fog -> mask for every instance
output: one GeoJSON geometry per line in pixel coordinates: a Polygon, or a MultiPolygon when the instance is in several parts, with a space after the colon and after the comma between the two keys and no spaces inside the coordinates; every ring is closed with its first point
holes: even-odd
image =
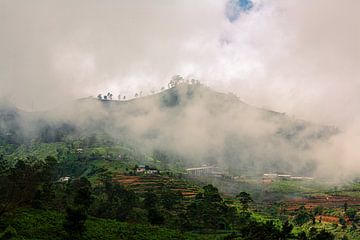
{"type": "MultiPolygon", "coordinates": [[[[46,113],[42,118],[52,125],[63,122],[75,125],[77,130],[73,135],[82,138],[86,136],[109,136],[104,138],[113,139],[132,147],[150,157],[155,151],[160,151],[168,156],[168,161],[175,163],[179,160],[187,167],[196,167],[204,164],[217,166],[234,175],[260,175],[266,172],[279,172],[307,176],[322,176],[322,172],[316,172],[317,167],[324,163],[323,158],[317,155],[318,145],[327,143],[330,137],[339,133],[336,128],[329,126],[323,126],[300,120],[295,119],[284,114],[256,108],[241,101],[234,95],[216,92],[210,88],[200,84],[192,84],[182,83],[174,87],[170,88],[149,96],[139,97],[129,100],[100,100],[96,98],[85,98],[61,107],[46,113]]],[[[49,130],[44,136],[47,141],[53,141],[49,130]]]]}
{"type": "MultiPolygon", "coordinates": [[[[201,80],[203,84],[219,91],[235,93],[243,101],[252,105],[286,113],[287,115],[321,124],[336,125],[343,131],[329,140],[313,145],[312,156],[316,156],[321,172],[334,173],[341,168],[341,175],[357,174],[360,170],[357,164],[359,155],[356,148],[360,142],[359,132],[360,74],[360,18],[357,12],[360,7],[360,2],[356,0],[345,0],[340,3],[334,0],[295,1],[275,0],[255,0],[245,7],[234,0],[168,1],[164,0],[144,1],[133,0],[115,1],[80,0],[76,1],[32,1],[0,0],[0,96],[5,97],[26,111],[37,111],[51,109],[77,98],[109,92],[133,97],[135,93],[142,91],[146,94],[153,90],[158,91],[176,74],[201,80]]],[[[189,129],[178,134],[190,134],[199,120],[209,124],[196,132],[200,139],[207,139],[203,143],[213,147],[220,143],[209,134],[210,126],[228,119],[213,120],[197,106],[188,108],[182,125],[189,129]]],[[[156,113],[153,119],[135,119],[136,131],[146,130],[149,123],[158,121],[156,113]]],[[[256,125],[260,133],[274,127],[253,118],[249,122],[256,125]]],[[[198,146],[184,140],[182,148],[198,146]]],[[[238,129],[247,125],[235,124],[232,129],[238,129]]],[[[250,132],[254,138],[259,135],[250,132]]]]}

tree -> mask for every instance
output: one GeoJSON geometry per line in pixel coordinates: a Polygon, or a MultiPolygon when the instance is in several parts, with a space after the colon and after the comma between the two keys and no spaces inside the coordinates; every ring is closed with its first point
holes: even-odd
{"type": "Polygon", "coordinates": [[[159,199],[155,193],[151,191],[149,191],[145,193],[145,194],[143,203],[145,208],[148,212],[148,219],[149,223],[156,225],[159,225],[164,223],[164,217],[161,213],[159,207],[159,199]]]}
{"type": "Polygon", "coordinates": [[[8,225],[4,231],[0,233],[0,239],[4,239],[5,240],[9,239],[13,239],[17,236],[17,232],[16,229],[9,225],[9,227],[8,225]]]}
{"type": "Polygon", "coordinates": [[[44,164],[42,172],[42,178],[43,182],[50,184],[58,178],[58,163],[57,159],[53,156],[47,156],[44,161],[44,164]]]}
{"type": "Polygon", "coordinates": [[[355,222],[352,222],[351,226],[351,230],[354,231],[357,229],[357,224],[356,226],[355,222]]]}
{"type": "Polygon", "coordinates": [[[203,187],[203,189],[204,191],[202,196],[206,201],[211,202],[221,202],[223,201],[219,193],[217,188],[210,184],[203,187]]]}
{"type": "Polygon", "coordinates": [[[289,221],[285,221],[280,232],[280,238],[278,239],[284,240],[288,239],[292,239],[293,237],[292,231],[293,229],[293,225],[290,224],[289,221]]]}
{"type": "Polygon", "coordinates": [[[86,185],[81,186],[77,191],[74,197],[74,204],[78,205],[82,205],[85,209],[88,209],[90,206],[93,200],[91,194],[91,185],[86,183],[86,185]]]}
{"type": "MultiPolygon", "coordinates": [[[[324,207],[320,205],[319,205],[315,207],[310,215],[312,219],[312,224],[315,224],[316,222],[316,216],[318,215],[321,215],[323,213],[324,207]]],[[[320,224],[322,220],[321,216],[320,216],[319,221],[320,224]]]]}
{"type": "Polygon", "coordinates": [[[143,204],[144,204],[145,209],[157,208],[158,206],[158,204],[159,200],[157,196],[154,192],[150,191],[149,191],[145,193],[143,204]]]}
{"type": "Polygon", "coordinates": [[[313,213],[315,216],[320,215],[323,213],[324,207],[320,205],[316,206],[313,210],[313,213]]]}
{"type": "Polygon", "coordinates": [[[348,209],[345,213],[345,214],[349,219],[351,221],[355,221],[357,216],[357,210],[353,208],[348,209]]]}
{"type": "Polygon", "coordinates": [[[245,192],[240,192],[236,197],[240,202],[242,205],[243,210],[248,210],[249,204],[254,201],[252,200],[254,199],[252,199],[250,194],[245,192]]]}
{"type": "Polygon", "coordinates": [[[292,227],[292,225],[285,223],[281,230],[275,225],[274,221],[261,222],[257,222],[256,220],[249,218],[245,223],[240,226],[239,227],[240,238],[238,239],[251,240],[264,240],[262,239],[271,240],[278,240],[293,239],[293,237],[291,233],[292,227]]]}
{"type": "Polygon", "coordinates": [[[74,180],[69,187],[68,191],[74,195],[72,201],[69,202],[66,211],[65,221],[63,225],[64,229],[68,234],[69,239],[79,239],[85,230],[85,222],[87,218],[87,213],[90,206],[93,200],[91,193],[91,184],[87,178],[81,176],[81,178],[74,180]]]}
{"type": "Polygon", "coordinates": [[[159,210],[160,209],[154,208],[152,208],[148,210],[148,219],[149,223],[155,225],[159,225],[163,224],[165,219],[164,217],[159,210]]]}
{"type": "Polygon", "coordinates": [[[342,237],[340,240],[349,240],[349,238],[345,235],[343,236],[342,237]]]}
{"type": "Polygon", "coordinates": [[[328,232],[324,229],[323,229],[319,231],[318,232],[315,228],[311,228],[309,232],[309,240],[334,240],[335,238],[335,237],[332,233],[328,232]]]}
{"type": "Polygon", "coordinates": [[[175,77],[174,75],[168,84],[168,87],[171,88],[175,87],[176,86],[180,83],[183,82],[183,78],[179,75],[175,75],[175,77]]]}
{"type": "Polygon", "coordinates": [[[43,208],[49,205],[49,204],[55,197],[54,183],[59,177],[59,170],[58,163],[56,158],[52,156],[47,156],[44,161],[42,165],[42,170],[43,171],[39,172],[39,176],[40,182],[36,190],[33,203],[32,204],[33,207],[38,208],[43,208]]]}
{"type": "Polygon", "coordinates": [[[64,228],[68,235],[68,239],[80,239],[80,238],[82,234],[85,230],[85,222],[87,218],[87,216],[85,208],[80,206],[75,206],[77,207],[71,206],[73,207],[68,207],[66,210],[66,215],[64,225],[63,223],[64,228]]]}
{"type": "Polygon", "coordinates": [[[339,217],[339,222],[342,226],[343,229],[347,228],[346,227],[346,221],[344,217],[342,216],[339,217]]]}
{"type": "Polygon", "coordinates": [[[4,175],[9,169],[10,168],[9,165],[8,161],[5,160],[7,159],[5,159],[3,154],[0,154],[0,177],[3,173],[4,175]]]}
{"type": "Polygon", "coordinates": [[[167,188],[161,192],[161,202],[164,207],[165,208],[169,210],[173,209],[175,205],[180,203],[183,198],[183,196],[181,192],[179,191],[175,191],[171,190],[168,188],[167,188]]]}
{"type": "Polygon", "coordinates": [[[22,205],[31,204],[34,199],[37,189],[44,179],[44,165],[40,163],[35,159],[31,160],[36,163],[31,165],[21,160],[18,160],[15,165],[15,166],[7,170],[4,174],[0,176],[0,216],[6,212],[10,210],[14,209],[22,205]]]}
{"type": "Polygon", "coordinates": [[[133,191],[129,190],[117,183],[113,183],[111,176],[107,174],[103,174],[101,180],[103,185],[94,190],[99,193],[99,195],[94,204],[91,210],[94,216],[107,218],[120,220],[124,221],[128,219],[129,216],[133,210],[138,204],[139,199],[137,195],[133,191]]]}
{"type": "Polygon", "coordinates": [[[294,222],[298,225],[300,226],[307,222],[311,219],[311,215],[307,212],[304,206],[301,206],[297,211],[297,212],[294,218],[294,222]]]}
{"type": "Polygon", "coordinates": [[[306,232],[302,231],[299,233],[298,232],[297,239],[302,240],[308,240],[307,235],[306,237],[306,232]]]}
{"type": "Polygon", "coordinates": [[[197,194],[193,202],[188,206],[185,218],[190,222],[185,226],[190,226],[194,229],[225,229],[229,227],[234,221],[235,215],[235,209],[227,206],[224,202],[219,193],[217,188],[210,184],[203,187],[203,191],[197,194]]]}

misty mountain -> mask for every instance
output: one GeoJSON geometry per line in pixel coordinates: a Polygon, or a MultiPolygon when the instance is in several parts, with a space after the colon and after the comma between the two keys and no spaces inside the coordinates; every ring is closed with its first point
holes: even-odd
{"type": "Polygon", "coordinates": [[[187,84],[183,83],[158,93],[125,101],[101,100],[94,98],[86,98],[67,103],[53,110],[45,112],[29,113],[20,110],[13,106],[1,105],[0,118],[1,116],[0,135],[14,144],[21,144],[35,139],[42,142],[55,142],[62,141],[68,138],[79,138],[99,136],[104,136],[130,145],[145,153],[150,153],[156,150],[174,156],[180,157],[189,166],[197,166],[201,164],[217,164],[226,170],[236,174],[271,172],[285,172],[311,175],[316,168],[316,160],[313,154],[313,148],[318,142],[325,141],[338,132],[337,128],[319,125],[289,117],[285,114],[250,106],[231,93],[227,94],[217,92],[205,86],[198,84],[187,84]]]}

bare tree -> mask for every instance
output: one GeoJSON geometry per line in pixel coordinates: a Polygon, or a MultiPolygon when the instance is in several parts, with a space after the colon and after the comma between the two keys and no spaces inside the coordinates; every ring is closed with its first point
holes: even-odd
{"type": "Polygon", "coordinates": [[[168,87],[171,88],[176,86],[180,83],[183,82],[184,79],[179,75],[175,75],[175,77],[174,75],[168,84],[168,87]]]}

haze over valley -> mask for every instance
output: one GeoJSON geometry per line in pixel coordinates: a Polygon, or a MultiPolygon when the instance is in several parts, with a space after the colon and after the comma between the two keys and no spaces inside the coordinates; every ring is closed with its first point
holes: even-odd
{"type": "Polygon", "coordinates": [[[78,0],[74,1],[44,0],[0,0],[0,239],[237,239],[241,240],[286,239],[318,240],[323,239],[360,239],[360,127],[360,14],[360,0],[336,0],[293,1],[283,0],[130,0],[114,1],[78,0]]]}

